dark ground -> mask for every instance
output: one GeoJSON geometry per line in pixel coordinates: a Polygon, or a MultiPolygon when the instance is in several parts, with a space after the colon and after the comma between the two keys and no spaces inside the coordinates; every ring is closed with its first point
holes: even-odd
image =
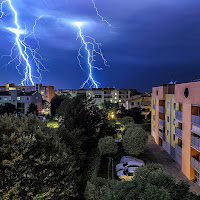
{"type": "MultiPolygon", "coordinates": [[[[143,154],[140,154],[138,158],[141,159],[147,164],[153,163],[157,163],[162,165],[166,173],[169,174],[174,177],[177,182],[181,180],[183,180],[188,181],[190,185],[191,191],[195,192],[200,195],[200,186],[199,186],[193,182],[188,180],[186,176],[182,173],[180,167],[169,155],[162,147],[156,144],[152,136],[149,136],[149,139],[147,145],[143,154]]],[[[108,178],[108,160],[109,160],[107,156],[102,157],[99,173],[99,176],[104,178],[108,178]]],[[[116,156],[113,156],[113,173],[115,178],[118,179],[116,175],[115,166],[120,162],[120,158],[125,155],[126,155],[123,151],[120,143],[119,148],[119,150],[116,156]]],[[[110,179],[112,175],[112,170],[110,170],[110,179]]]]}

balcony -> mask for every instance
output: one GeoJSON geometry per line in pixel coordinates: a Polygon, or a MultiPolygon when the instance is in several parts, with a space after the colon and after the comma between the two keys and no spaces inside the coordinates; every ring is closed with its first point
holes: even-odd
{"type": "Polygon", "coordinates": [[[182,130],[177,127],[175,127],[175,135],[182,140],[182,130]]]}
{"type": "Polygon", "coordinates": [[[161,119],[159,119],[159,129],[163,130],[163,129],[165,126],[165,121],[161,119]]]}
{"type": "Polygon", "coordinates": [[[153,104],[153,109],[156,110],[156,106],[157,105],[153,104]]]}
{"type": "Polygon", "coordinates": [[[199,153],[198,155],[192,156],[191,159],[191,165],[196,171],[200,172],[200,166],[199,157],[199,153]]]}
{"type": "Polygon", "coordinates": [[[192,132],[200,136],[200,127],[197,126],[193,124],[192,123],[192,127],[191,132],[192,132]]]}
{"type": "Polygon", "coordinates": [[[177,111],[177,109],[175,113],[176,119],[176,120],[180,122],[181,124],[182,122],[182,112],[181,111],[177,111]]]}
{"type": "Polygon", "coordinates": [[[178,152],[182,157],[182,148],[179,146],[177,145],[179,144],[175,144],[175,151],[178,152]]]}
{"type": "Polygon", "coordinates": [[[192,135],[191,138],[191,146],[195,149],[200,152],[200,139],[192,135]]]}
{"type": "Polygon", "coordinates": [[[164,139],[164,133],[160,131],[159,132],[159,137],[162,139],[164,139]]]}
{"type": "Polygon", "coordinates": [[[198,116],[192,115],[191,120],[191,122],[195,125],[199,125],[200,127],[200,117],[198,116]]]}
{"type": "Polygon", "coordinates": [[[164,114],[165,112],[165,107],[159,106],[159,112],[164,114]]]}

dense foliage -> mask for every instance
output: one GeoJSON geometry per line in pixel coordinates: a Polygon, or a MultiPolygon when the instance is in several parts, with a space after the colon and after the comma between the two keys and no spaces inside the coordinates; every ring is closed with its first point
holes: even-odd
{"type": "Polygon", "coordinates": [[[17,110],[16,111],[16,106],[10,103],[5,103],[4,105],[0,105],[0,115],[9,114],[15,114],[17,110]]]}
{"type": "Polygon", "coordinates": [[[189,186],[186,182],[182,182],[176,183],[172,176],[166,174],[163,170],[161,166],[156,164],[152,164],[142,167],[138,168],[135,173],[134,179],[130,182],[120,182],[120,184],[115,185],[112,191],[107,192],[105,199],[106,200],[147,200],[145,199],[152,200],[198,200],[200,197],[190,192],[189,186]]]}
{"type": "Polygon", "coordinates": [[[69,198],[77,195],[76,181],[78,167],[76,164],[76,158],[73,154],[69,146],[67,146],[61,143],[54,130],[46,127],[46,124],[37,118],[37,116],[31,115],[20,119],[13,116],[6,116],[0,117],[0,195],[1,199],[58,199],[69,199],[69,198]]]}
{"type": "Polygon", "coordinates": [[[131,126],[126,130],[124,131],[123,142],[122,141],[123,149],[124,149],[126,153],[137,156],[138,155],[143,152],[147,143],[148,139],[148,134],[140,127],[135,126],[131,126]]]}
{"type": "Polygon", "coordinates": [[[38,115],[38,109],[37,105],[34,104],[34,103],[30,103],[32,104],[29,104],[27,111],[27,114],[34,114],[38,115]]]}
{"type": "Polygon", "coordinates": [[[56,111],[64,99],[69,98],[68,96],[60,95],[55,95],[51,100],[51,107],[50,105],[51,114],[53,117],[54,115],[55,117],[56,111]]]}
{"type": "Polygon", "coordinates": [[[107,154],[109,155],[116,154],[118,150],[118,147],[116,143],[115,142],[115,141],[112,136],[109,136],[105,137],[99,140],[98,147],[99,151],[101,155],[105,155],[107,154]]]}

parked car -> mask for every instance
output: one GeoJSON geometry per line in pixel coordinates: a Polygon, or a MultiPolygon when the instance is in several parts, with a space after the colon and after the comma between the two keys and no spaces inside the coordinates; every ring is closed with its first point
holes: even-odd
{"type": "Polygon", "coordinates": [[[128,170],[121,170],[117,172],[117,176],[122,180],[128,181],[132,180],[133,176],[134,178],[134,173],[132,172],[128,172],[128,170]]]}
{"type": "Polygon", "coordinates": [[[133,167],[131,168],[136,167],[137,167],[137,168],[144,165],[143,162],[142,160],[142,162],[134,161],[130,161],[126,163],[120,163],[116,165],[116,171],[123,170],[125,170],[129,168],[129,167],[133,167]]]}
{"type": "Polygon", "coordinates": [[[142,160],[135,158],[131,156],[123,156],[120,161],[120,163],[128,163],[129,161],[133,161],[139,164],[138,165],[139,167],[141,162],[144,166],[144,162],[142,160]]]}

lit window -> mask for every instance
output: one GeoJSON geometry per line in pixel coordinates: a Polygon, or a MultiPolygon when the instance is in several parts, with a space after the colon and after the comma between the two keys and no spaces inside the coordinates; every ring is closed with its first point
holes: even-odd
{"type": "Polygon", "coordinates": [[[4,100],[7,100],[7,97],[4,97],[4,100]]]}
{"type": "Polygon", "coordinates": [[[117,101],[114,102],[117,103],[117,101]]]}
{"type": "Polygon", "coordinates": [[[121,100],[118,101],[121,102],[121,100]]]}
{"type": "Polygon", "coordinates": [[[20,97],[17,97],[17,100],[20,100],[20,97]]]}
{"type": "Polygon", "coordinates": [[[117,93],[114,94],[117,95],[117,93]]]}
{"type": "Polygon", "coordinates": [[[167,130],[167,136],[169,136],[169,130],[167,130]]]}
{"type": "Polygon", "coordinates": [[[117,97],[114,98],[117,99],[117,97]]]}

